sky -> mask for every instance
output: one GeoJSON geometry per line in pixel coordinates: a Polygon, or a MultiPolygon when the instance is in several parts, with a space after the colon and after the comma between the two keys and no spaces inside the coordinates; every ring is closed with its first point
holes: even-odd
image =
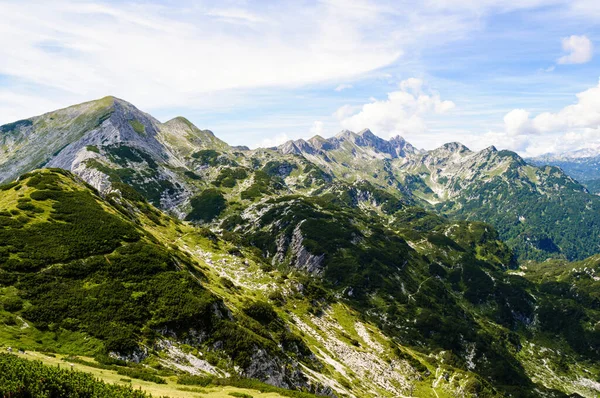
{"type": "Polygon", "coordinates": [[[419,148],[430,149],[454,140],[476,150],[492,145],[528,156],[600,146],[600,6],[595,0],[473,0],[371,1],[367,0],[277,1],[57,1],[0,0],[0,125],[81,102],[114,94],[163,121],[181,115],[231,144],[254,147],[278,145],[290,139],[333,136],[343,129],[357,131],[367,128],[385,139],[399,134],[419,148]]]}

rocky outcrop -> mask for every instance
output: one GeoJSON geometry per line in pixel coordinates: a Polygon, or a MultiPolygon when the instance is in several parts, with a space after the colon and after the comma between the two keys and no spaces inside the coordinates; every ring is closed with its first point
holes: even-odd
{"type": "Polygon", "coordinates": [[[269,356],[265,350],[258,349],[252,357],[250,365],[240,374],[244,377],[258,379],[275,386],[283,388],[311,391],[320,395],[334,397],[336,396],[330,388],[310,381],[302,370],[302,368],[297,362],[287,363],[276,357],[269,356]]]}
{"type": "Polygon", "coordinates": [[[286,258],[289,259],[289,265],[294,268],[314,274],[320,274],[323,270],[324,254],[320,255],[315,255],[309,252],[303,244],[304,236],[303,238],[301,227],[305,220],[296,225],[290,237],[284,234],[280,234],[276,242],[277,250],[272,259],[272,264],[275,265],[286,262],[286,258]]]}
{"type": "Polygon", "coordinates": [[[292,259],[291,264],[294,268],[315,274],[320,274],[323,270],[323,264],[325,256],[324,254],[319,255],[315,255],[309,252],[303,244],[303,237],[301,227],[304,221],[301,221],[295,228],[292,235],[290,247],[291,255],[292,259]]]}

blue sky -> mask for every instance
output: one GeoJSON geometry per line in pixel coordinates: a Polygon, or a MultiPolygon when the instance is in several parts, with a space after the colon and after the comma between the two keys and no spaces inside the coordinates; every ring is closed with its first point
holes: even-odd
{"type": "Polygon", "coordinates": [[[315,134],[330,136],[344,128],[355,130],[367,128],[384,138],[399,134],[417,146],[429,149],[449,141],[460,141],[476,150],[492,144],[528,155],[600,145],[600,57],[594,53],[600,39],[600,6],[594,1],[527,0],[435,1],[408,2],[396,1],[231,1],[215,2],[183,1],[0,1],[0,124],[111,94],[124,99],[164,121],[181,114],[230,143],[255,147],[279,144],[288,139],[307,138],[315,134]]]}

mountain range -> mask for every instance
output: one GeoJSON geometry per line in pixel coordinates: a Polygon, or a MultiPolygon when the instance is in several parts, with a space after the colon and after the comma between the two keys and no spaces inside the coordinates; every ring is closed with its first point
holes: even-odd
{"type": "Polygon", "coordinates": [[[328,396],[368,397],[372,396],[593,397],[600,393],[600,257],[600,199],[560,168],[524,160],[515,153],[490,147],[477,152],[455,142],[430,151],[419,150],[399,136],[386,141],[367,129],[359,132],[343,131],[333,137],[291,141],[274,148],[233,147],[180,116],[163,123],[122,100],[109,97],[0,126],[0,263],[1,343],[72,355],[118,360],[121,366],[141,366],[163,378],[184,374],[225,379],[234,376],[254,378],[276,386],[328,396]]]}
{"type": "Polygon", "coordinates": [[[562,153],[550,153],[537,157],[528,159],[529,162],[536,165],[551,165],[559,167],[570,176],[579,181],[591,192],[595,194],[600,193],[600,147],[590,147],[583,149],[562,153]]]}
{"type": "Polygon", "coordinates": [[[208,187],[219,186],[226,200],[241,198],[244,205],[272,193],[297,193],[310,194],[327,188],[332,181],[350,183],[367,182],[405,202],[451,217],[487,222],[494,226],[520,259],[544,260],[548,258],[583,259],[599,251],[600,245],[600,198],[590,195],[586,188],[559,168],[525,161],[515,153],[490,147],[475,153],[459,143],[450,143],[430,151],[418,150],[399,136],[385,141],[367,129],[357,133],[346,131],[327,139],[317,136],[307,140],[290,141],[278,147],[253,149],[231,147],[208,130],[201,130],[181,116],[162,123],[123,100],[107,97],[100,100],[74,106],[0,127],[0,181],[7,182],[26,172],[39,167],[57,167],[73,171],[102,193],[117,189],[124,184],[130,186],[152,204],[182,219],[195,217],[194,206],[200,200],[196,196],[208,187]],[[582,222],[586,224],[586,229],[579,228],[582,222]]]}

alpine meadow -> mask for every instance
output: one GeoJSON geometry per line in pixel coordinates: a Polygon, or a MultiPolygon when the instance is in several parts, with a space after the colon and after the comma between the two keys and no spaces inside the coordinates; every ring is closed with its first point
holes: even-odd
{"type": "Polygon", "coordinates": [[[55,3],[0,0],[0,159],[0,397],[207,397],[274,398],[278,397],[589,398],[600,397],[600,87],[593,43],[600,38],[600,6],[583,0],[516,2],[493,0],[476,4],[449,1],[405,2],[332,0],[267,2],[69,1],[55,3]]]}

